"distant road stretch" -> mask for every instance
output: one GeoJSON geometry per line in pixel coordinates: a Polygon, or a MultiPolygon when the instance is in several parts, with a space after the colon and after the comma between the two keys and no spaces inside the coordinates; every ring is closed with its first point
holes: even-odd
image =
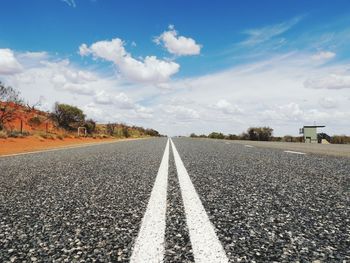
{"type": "Polygon", "coordinates": [[[160,138],[143,140],[129,141],[5,157],[0,157],[0,262],[208,262],[337,262],[350,261],[350,158],[336,157],[314,154],[296,149],[277,149],[261,148],[249,143],[237,143],[221,140],[178,138],[160,138]]]}

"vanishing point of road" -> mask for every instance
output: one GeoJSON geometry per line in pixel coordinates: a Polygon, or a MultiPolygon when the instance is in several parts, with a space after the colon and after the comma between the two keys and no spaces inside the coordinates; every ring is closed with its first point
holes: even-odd
{"type": "Polygon", "coordinates": [[[264,148],[221,140],[178,138],[160,138],[154,139],[136,140],[10,156],[0,158],[0,262],[204,262],[350,262],[350,158],[331,156],[289,150],[264,148]]]}

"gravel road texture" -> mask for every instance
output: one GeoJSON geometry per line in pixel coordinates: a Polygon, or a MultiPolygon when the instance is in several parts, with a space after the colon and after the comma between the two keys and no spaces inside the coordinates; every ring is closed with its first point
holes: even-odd
{"type": "MultiPolygon", "coordinates": [[[[48,152],[0,158],[0,262],[128,262],[145,212],[165,148],[166,138],[122,142],[48,152]]],[[[350,261],[350,159],[313,154],[299,155],[284,152],[283,150],[257,147],[251,148],[230,141],[175,138],[173,140],[226,254],[231,262],[339,262],[350,261]]],[[[164,262],[194,262],[194,258],[172,150],[170,150],[164,262]]]]}
{"type": "Polygon", "coordinates": [[[167,139],[151,139],[124,142],[50,152],[0,158],[1,175],[0,180],[0,256],[1,262],[127,262],[131,252],[133,243],[138,233],[139,228],[159,166],[167,139]]]}
{"type": "Polygon", "coordinates": [[[234,140],[232,141],[227,141],[227,142],[246,145],[250,145],[258,147],[287,150],[318,154],[335,156],[342,157],[350,157],[350,144],[320,144],[302,143],[282,142],[248,141],[234,140]]]}
{"type": "Polygon", "coordinates": [[[243,145],[217,140],[203,140],[184,138],[177,138],[173,140],[195,187],[225,249],[226,253],[232,262],[319,262],[341,262],[350,261],[350,159],[309,154],[301,155],[286,153],[281,150],[262,148],[248,148],[243,145]]]}

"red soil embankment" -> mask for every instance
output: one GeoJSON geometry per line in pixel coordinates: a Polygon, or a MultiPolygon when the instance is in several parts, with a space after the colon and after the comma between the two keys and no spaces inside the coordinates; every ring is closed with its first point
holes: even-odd
{"type": "Polygon", "coordinates": [[[116,139],[108,138],[103,139],[85,138],[64,138],[63,140],[57,139],[45,139],[38,137],[29,136],[24,138],[14,138],[0,139],[0,155],[6,155],[27,152],[37,151],[62,147],[83,144],[109,142],[116,141],[116,139]]]}

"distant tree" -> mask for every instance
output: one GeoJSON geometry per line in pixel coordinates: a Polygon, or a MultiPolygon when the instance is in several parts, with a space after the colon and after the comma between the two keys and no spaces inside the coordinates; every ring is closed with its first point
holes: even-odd
{"type": "Polygon", "coordinates": [[[250,140],[261,141],[268,141],[271,139],[273,131],[273,129],[269,127],[250,127],[247,131],[247,133],[249,137],[250,140]]]}
{"type": "Polygon", "coordinates": [[[240,134],[239,137],[240,140],[249,140],[250,139],[248,134],[244,132],[240,134]]]}
{"type": "Polygon", "coordinates": [[[236,135],[234,134],[230,134],[226,136],[226,139],[231,140],[237,140],[240,138],[236,135]]]}
{"type": "Polygon", "coordinates": [[[161,137],[162,135],[157,131],[153,129],[146,129],[145,131],[146,135],[148,135],[154,137],[161,137]]]}
{"type": "Polygon", "coordinates": [[[197,138],[198,137],[195,133],[191,133],[190,136],[192,138],[197,138]]]}
{"type": "Polygon", "coordinates": [[[225,135],[223,133],[213,132],[209,134],[208,137],[208,138],[217,139],[224,139],[225,137],[225,135]]]}
{"type": "Polygon", "coordinates": [[[5,124],[11,121],[16,118],[16,111],[22,106],[23,102],[21,98],[20,97],[20,93],[13,88],[9,86],[5,86],[4,84],[0,82],[0,130],[4,129],[5,124]]]}
{"type": "Polygon", "coordinates": [[[61,104],[57,102],[56,101],[54,108],[54,110],[51,115],[53,119],[57,122],[58,126],[67,130],[76,130],[79,126],[83,126],[85,121],[85,116],[82,110],[77,107],[71,105],[65,104],[61,104]]]}

